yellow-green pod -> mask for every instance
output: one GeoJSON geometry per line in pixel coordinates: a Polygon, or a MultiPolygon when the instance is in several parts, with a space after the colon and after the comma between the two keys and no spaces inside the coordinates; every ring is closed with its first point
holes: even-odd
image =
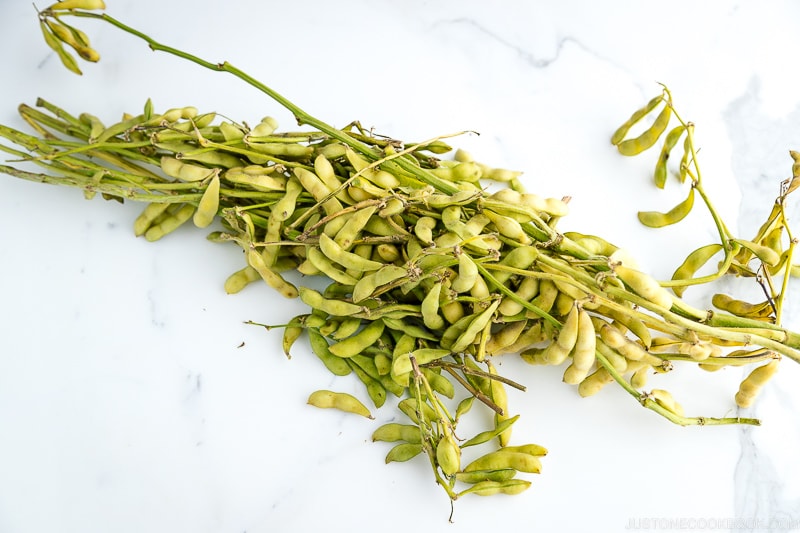
{"type": "Polygon", "coordinates": [[[474,286],[479,274],[477,266],[471,257],[466,253],[462,252],[458,254],[458,275],[452,282],[450,288],[457,293],[467,292],[474,286]]]}
{"type": "Polygon", "coordinates": [[[191,218],[195,210],[194,206],[187,204],[172,204],[164,214],[163,218],[159,217],[160,221],[150,226],[144,234],[145,239],[151,242],[158,240],[177,229],[191,218]]]}
{"type": "MultiPolygon", "coordinates": [[[[487,342],[486,347],[486,353],[492,355],[502,353],[503,349],[511,345],[517,341],[525,329],[528,324],[527,318],[505,324],[500,330],[493,333],[487,342]]],[[[501,304],[497,311],[500,311],[501,304]]]]}
{"type": "Polygon", "coordinates": [[[456,480],[466,483],[473,484],[479,483],[485,481],[491,481],[498,482],[512,479],[518,471],[510,468],[505,469],[476,471],[468,472],[457,472],[455,475],[456,480]]]}
{"type": "Polygon", "coordinates": [[[284,221],[290,218],[294,213],[297,203],[297,199],[303,191],[303,188],[297,177],[293,176],[285,182],[285,193],[283,197],[274,204],[271,210],[271,216],[280,221],[284,221]]]}
{"type": "Polygon", "coordinates": [[[771,248],[747,240],[739,239],[732,239],[732,241],[753,253],[758,259],[767,265],[772,266],[777,265],[780,261],[780,254],[771,248]]]}
{"type": "Polygon", "coordinates": [[[508,480],[498,481],[489,480],[476,483],[469,488],[464,490],[457,494],[459,498],[468,494],[474,494],[480,496],[487,496],[499,494],[510,495],[516,495],[528,489],[532,485],[530,481],[519,479],[506,479],[508,480]]]}
{"type": "Polygon", "coordinates": [[[158,203],[154,202],[148,204],[134,222],[134,233],[137,237],[144,235],[158,217],[162,215],[169,208],[170,204],[166,203],[158,203]]]}
{"type": "Polygon", "coordinates": [[[674,224],[684,219],[690,213],[693,206],[695,190],[693,186],[689,191],[687,198],[678,204],[669,211],[665,213],[654,211],[641,211],[637,213],[638,219],[643,225],[654,228],[659,228],[674,224]]]}
{"type": "Polygon", "coordinates": [[[283,296],[289,298],[293,298],[297,297],[299,293],[297,287],[287,281],[279,274],[272,269],[268,267],[264,261],[262,254],[252,247],[247,252],[247,256],[248,264],[255,269],[259,273],[266,283],[278,291],[283,296]]]}
{"type": "Polygon", "coordinates": [[[372,433],[372,441],[394,442],[403,441],[416,444],[421,443],[421,435],[419,426],[406,424],[392,423],[388,423],[381,426],[372,433]]]}
{"type": "MultiPolygon", "coordinates": [[[[494,412],[494,419],[495,427],[497,427],[505,421],[511,418],[508,412],[508,400],[507,393],[502,382],[496,379],[491,379],[490,382],[491,397],[493,402],[503,413],[494,412]]],[[[499,443],[501,447],[507,446],[510,440],[512,430],[510,425],[509,427],[497,435],[499,443]]],[[[487,360],[486,365],[491,375],[497,375],[497,370],[491,362],[487,360]]]]}
{"type": "Polygon", "coordinates": [[[526,245],[532,242],[530,238],[525,232],[519,222],[513,218],[496,213],[490,210],[485,210],[484,213],[491,221],[500,234],[522,244],[526,245]]]}
{"type": "Polygon", "coordinates": [[[249,265],[229,275],[224,284],[224,289],[227,294],[234,294],[239,292],[244,289],[247,285],[261,279],[260,274],[252,267],[249,265]]]}
{"type": "Polygon", "coordinates": [[[379,339],[383,332],[385,326],[383,321],[379,319],[370,322],[364,329],[352,336],[331,345],[330,352],[337,356],[347,358],[357,355],[364,351],[367,347],[371,346],[379,339]]]}
{"type": "Polygon", "coordinates": [[[436,330],[444,328],[445,322],[439,313],[442,283],[440,282],[434,284],[430,291],[428,291],[421,303],[420,308],[425,326],[432,330],[436,330]]]}
{"type": "Polygon", "coordinates": [[[578,384],[578,392],[581,397],[588,397],[597,393],[608,384],[614,381],[613,377],[610,374],[605,367],[600,367],[585,378],[578,384]]]}
{"type": "Polygon", "coordinates": [[[468,346],[472,344],[480,333],[487,325],[492,318],[501,300],[496,298],[485,310],[477,314],[469,323],[450,348],[450,350],[457,353],[466,350],[468,346]]]}
{"type": "Polygon", "coordinates": [[[421,453],[423,449],[422,444],[418,443],[402,443],[393,447],[388,453],[385,459],[385,463],[396,462],[405,462],[415,457],[421,453]]]}
{"type": "Polygon", "coordinates": [[[333,239],[322,233],[319,239],[319,246],[321,251],[328,259],[339,264],[347,269],[351,269],[360,272],[365,272],[379,269],[385,265],[380,262],[367,259],[356,254],[345,250],[333,239]]]}
{"type": "Polygon", "coordinates": [[[240,140],[245,136],[245,131],[232,123],[228,122],[223,122],[219,125],[219,129],[223,136],[226,142],[240,140]]]}
{"type": "Polygon", "coordinates": [[[624,140],[617,145],[619,153],[626,156],[631,156],[636,155],[652,147],[666,129],[670,120],[672,111],[671,104],[667,101],[665,106],[656,118],[651,127],[644,131],[636,138],[624,140]]]}
{"type": "Polygon", "coordinates": [[[345,317],[340,321],[338,326],[331,336],[335,340],[341,340],[349,337],[355,334],[361,326],[362,322],[361,318],[349,317],[345,317]]]}
{"type": "Polygon", "coordinates": [[[352,297],[353,302],[358,303],[363,301],[372,296],[378,286],[376,278],[376,272],[372,272],[362,276],[356,283],[353,288],[352,297]]]}
{"type": "Polygon", "coordinates": [[[335,266],[331,260],[318,248],[314,247],[310,247],[307,251],[308,261],[321,272],[333,280],[345,285],[355,285],[359,280],[335,266]]]}
{"type": "Polygon", "coordinates": [[[741,408],[746,408],[751,406],[762,388],[778,369],[779,359],[775,359],[753,370],[741,383],[738,391],[735,396],[736,404],[741,408]]]}
{"type": "Polygon", "coordinates": [[[336,392],[328,390],[319,390],[312,393],[309,397],[307,403],[310,405],[321,408],[332,408],[340,410],[344,412],[356,414],[372,419],[374,418],[367,407],[359,400],[353,396],[347,393],[336,392]]]}
{"type": "Polygon", "coordinates": [[[300,298],[304,303],[314,309],[324,312],[330,315],[342,317],[349,316],[362,312],[364,308],[346,301],[335,299],[327,299],[319,292],[313,289],[306,287],[299,287],[298,289],[300,298]]]}
{"type": "Polygon", "coordinates": [[[538,457],[530,454],[500,449],[500,450],[488,453],[469,463],[464,469],[465,472],[480,470],[493,470],[507,468],[512,468],[520,472],[531,473],[540,473],[541,469],[541,462],[538,457]]]}
{"type": "Polygon", "coordinates": [[[461,450],[452,434],[448,432],[441,438],[437,444],[435,453],[436,457],[436,461],[439,467],[446,476],[452,476],[460,470],[461,450]]]}
{"type": "Polygon", "coordinates": [[[672,129],[667,135],[657,162],[654,173],[654,179],[655,183],[658,187],[663,189],[665,185],[668,171],[667,164],[671,151],[677,143],[681,136],[685,133],[686,129],[685,125],[679,125],[672,129]]]}
{"type": "MultiPolygon", "coordinates": [[[[675,271],[672,276],[672,280],[678,281],[681,280],[691,280],[696,272],[701,268],[715,255],[722,250],[722,245],[716,243],[701,247],[691,252],[680,266],[675,271]]],[[[688,285],[683,286],[676,286],[672,287],[673,292],[681,298],[688,285]]]]}
{"type": "Polygon", "coordinates": [[[636,293],[658,307],[668,310],[672,307],[673,301],[672,295],[653,278],[647,274],[620,264],[614,264],[612,269],[616,276],[632,289],[636,293]]]}
{"type": "Polygon", "coordinates": [[[197,209],[194,213],[193,218],[194,225],[201,229],[209,226],[213,221],[216,216],[219,206],[220,179],[217,173],[212,178],[202,196],[197,209]]]}
{"type": "Polygon", "coordinates": [[[345,250],[349,250],[352,247],[353,243],[377,210],[377,205],[372,205],[360,209],[353,213],[335,235],[334,239],[339,246],[345,250]]]}
{"type": "Polygon", "coordinates": [[[287,358],[291,358],[290,350],[299,337],[301,336],[304,330],[303,321],[307,315],[298,315],[291,319],[284,328],[282,338],[282,348],[287,358]]]}
{"type": "Polygon", "coordinates": [[[638,123],[643,118],[648,114],[664,100],[663,95],[658,96],[653,98],[643,107],[635,111],[628,120],[623,123],[613,134],[611,138],[611,142],[613,145],[617,145],[621,143],[631,127],[638,123]]]}

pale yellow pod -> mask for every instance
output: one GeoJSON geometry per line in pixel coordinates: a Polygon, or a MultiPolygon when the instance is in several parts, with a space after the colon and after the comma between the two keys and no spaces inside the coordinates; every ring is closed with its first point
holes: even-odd
{"type": "Polygon", "coordinates": [[[572,353],[573,363],[578,369],[587,370],[594,364],[595,360],[596,340],[597,340],[596,333],[592,319],[588,312],[581,308],[578,313],[578,331],[577,338],[572,353]]]}
{"type": "Polygon", "coordinates": [[[285,221],[293,215],[296,208],[297,199],[303,191],[303,188],[297,177],[293,176],[285,182],[285,195],[273,205],[271,212],[271,216],[281,221],[285,221]]]}
{"type": "Polygon", "coordinates": [[[758,394],[762,388],[775,373],[778,370],[779,360],[775,359],[753,370],[741,383],[738,391],[735,396],[735,400],[738,406],[742,408],[750,407],[754,402],[758,394]]]}
{"type": "Polygon", "coordinates": [[[457,442],[451,433],[447,432],[439,441],[436,447],[436,461],[443,473],[447,476],[452,476],[460,470],[461,462],[461,450],[457,442]]]}
{"type": "Polygon", "coordinates": [[[648,395],[658,404],[665,409],[679,416],[683,416],[684,412],[683,408],[668,391],[661,389],[652,389],[648,395]]]}
{"type": "Polygon", "coordinates": [[[650,366],[642,366],[632,373],[629,382],[632,387],[636,389],[643,389],[646,385],[648,380],[649,374],[652,371],[650,366]]]}
{"type": "Polygon", "coordinates": [[[220,182],[219,175],[215,174],[212,178],[203,194],[196,210],[193,215],[193,222],[197,228],[204,228],[209,226],[213,221],[216,216],[219,207],[220,193],[220,182]]]}
{"type": "Polygon", "coordinates": [[[579,330],[579,320],[580,312],[577,305],[574,305],[567,315],[555,341],[561,348],[569,353],[574,347],[578,338],[579,330]]]}
{"type": "Polygon", "coordinates": [[[604,387],[615,380],[613,378],[605,367],[601,367],[590,374],[578,384],[578,392],[581,397],[588,397],[598,393],[604,387]]]}

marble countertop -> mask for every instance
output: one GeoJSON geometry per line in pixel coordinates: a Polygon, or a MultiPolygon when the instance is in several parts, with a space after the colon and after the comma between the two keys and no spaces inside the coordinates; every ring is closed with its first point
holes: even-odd
{"type": "MultiPolygon", "coordinates": [[[[419,528],[455,531],[615,531],[686,530],[785,531],[800,529],[800,365],[788,360],[747,415],[762,418],[763,426],[678,427],[645,409],[617,386],[585,400],[561,381],[560,369],[531,367],[508,355],[499,364],[527,386],[527,393],[511,393],[512,408],[521,414],[513,439],[545,445],[550,451],[530,490],[515,497],[465,498],[456,502],[452,525],[448,498],[434,483],[425,460],[385,465],[387,445],[369,440],[373,429],[396,416],[391,406],[377,411],[375,421],[315,409],[305,404],[310,391],[331,387],[363,395],[355,379],[332,378],[304,346],[289,361],[281,354],[280,331],[267,332],[243,322],[280,323],[304,310],[300,302],[282,300],[265,286],[253,286],[234,296],[224,294],[222,281],[242,264],[238,252],[205,240],[206,231],[188,227],[154,244],[133,237],[131,226],[141,206],[83,199],[82,192],[0,177],[0,185],[2,327],[0,343],[0,532],[135,532],[412,531],[419,528]]],[[[329,123],[342,126],[355,119],[376,131],[411,141],[464,130],[479,132],[452,140],[488,163],[523,170],[528,189],[549,196],[571,196],[571,212],[560,228],[595,233],[628,249],[655,277],[668,278],[687,252],[714,239],[712,220],[699,210],[686,223],[656,231],[638,225],[637,210],[666,210],[686,193],[675,181],[658,191],[648,177],[655,155],[621,158],[609,143],[609,135],[628,115],[667,84],[682,115],[695,123],[705,185],[730,228],[750,239],[772,206],[781,181],[791,176],[790,149],[800,149],[800,95],[796,87],[800,5],[790,1],[744,2],[432,1],[243,2],[107,0],[109,14],[165,42],[214,61],[227,59],[329,123]]],[[[76,114],[85,110],[108,120],[140,109],[149,96],[159,109],[189,105],[253,123],[268,114],[291,126],[291,117],[270,100],[236,80],[151,51],[140,41],[93,20],[82,23],[103,57],[78,77],[66,72],[40,38],[34,7],[24,1],[0,3],[0,48],[3,52],[0,123],[24,129],[16,105],[43,97],[76,114]]],[[[736,416],[733,395],[745,371],[732,368],[712,375],[688,366],[658,379],[692,415],[736,416]]],[[[800,331],[800,286],[793,280],[783,325],[800,331]]],[[[688,290],[686,299],[706,307],[713,288],[688,290]]]]}

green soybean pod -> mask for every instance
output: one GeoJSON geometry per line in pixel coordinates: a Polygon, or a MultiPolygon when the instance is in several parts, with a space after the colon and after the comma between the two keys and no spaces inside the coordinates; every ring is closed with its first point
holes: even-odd
{"type": "Polygon", "coordinates": [[[382,407],[386,400],[386,390],[380,381],[371,376],[360,366],[351,359],[343,359],[351,368],[356,375],[366,387],[367,393],[376,408],[382,407]]]}
{"type": "Polygon", "coordinates": [[[759,392],[767,382],[775,373],[778,369],[779,363],[779,359],[775,359],[764,365],[760,366],[755,369],[740,383],[740,387],[735,396],[736,404],[741,408],[746,408],[751,406],[754,402],[759,392]]]}
{"type": "Polygon", "coordinates": [[[381,426],[374,431],[372,435],[372,441],[394,442],[401,441],[417,444],[421,443],[422,439],[419,426],[415,425],[395,423],[388,423],[381,426]]]}
{"type": "Polygon", "coordinates": [[[151,226],[144,234],[145,239],[151,242],[155,241],[172,232],[177,229],[191,218],[195,210],[194,206],[187,204],[172,204],[165,213],[166,216],[159,222],[151,226]]]}
{"type": "MultiPolygon", "coordinates": [[[[508,400],[507,393],[502,382],[496,379],[490,379],[491,398],[494,403],[501,411],[501,413],[494,412],[494,417],[495,429],[511,417],[508,413],[508,400]]],[[[498,441],[501,447],[507,446],[511,437],[511,428],[509,425],[506,429],[498,433],[498,441]]],[[[497,370],[491,361],[487,360],[486,364],[490,374],[496,376],[497,370]]]]}
{"type": "Polygon", "coordinates": [[[474,286],[479,275],[477,266],[471,257],[466,252],[460,252],[458,255],[458,275],[451,283],[450,289],[458,293],[467,292],[474,286]]]}
{"type": "Polygon", "coordinates": [[[422,367],[420,370],[423,375],[430,385],[432,390],[448,398],[453,399],[455,395],[455,388],[452,382],[446,377],[439,373],[435,372],[429,368],[422,367]]]}
{"type": "Polygon", "coordinates": [[[654,176],[654,180],[657,187],[663,189],[665,185],[668,171],[667,164],[671,151],[677,143],[681,136],[685,133],[686,129],[685,125],[679,125],[672,129],[667,135],[655,167],[654,176]]]}
{"type": "Polygon", "coordinates": [[[296,176],[291,176],[286,182],[284,196],[273,205],[271,212],[271,216],[280,221],[284,221],[290,218],[294,213],[299,195],[303,192],[303,188],[296,176]]]}
{"type": "Polygon", "coordinates": [[[758,259],[767,265],[774,266],[780,263],[780,255],[776,251],[769,247],[755,243],[754,242],[742,239],[732,239],[732,241],[753,253],[758,259]]]}
{"type": "Polygon", "coordinates": [[[374,214],[377,209],[377,205],[372,205],[356,210],[347,220],[335,235],[334,239],[337,244],[345,250],[349,250],[352,246],[354,241],[365,227],[374,214]]]}
{"type": "Polygon", "coordinates": [[[473,484],[485,481],[492,481],[496,482],[505,481],[511,479],[516,475],[517,471],[511,468],[505,468],[507,469],[488,470],[484,470],[468,472],[457,472],[455,475],[456,480],[466,483],[473,484]]]}
{"type": "Polygon", "coordinates": [[[391,462],[405,462],[415,457],[421,453],[423,449],[422,444],[418,443],[402,443],[394,446],[387,454],[385,460],[387,464],[391,462]]]}
{"type": "Polygon", "coordinates": [[[463,352],[470,345],[474,342],[476,338],[492,319],[496,310],[500,303],[501,299],[495,299],[485,310],[479,313],[471,320],[463,331],[458,337],[450,348],[451,352],[463,352]]]}
{"type": "Polygon", "coordinates": [[[344,285],[350,285],[354,286],[359,280],[337,267],[319,248],[313,247],[309,247],[307,251],[307,259],[315,268],[333,280],[344,285]]]}
{"type": "Polygon", "coordinates": [[[344,360],[330,353],[328,341],[316,329],[308,328],[309,339],[309,343],[314,353],[331,373],[338,376],[344,376],[351,374],[351,368],[344,360]]]}
{"type": "Polygon", "coordinates": [[[297,287],[287,281],[279,274],[267,266],[262,255],[255,248],[250,248],[247,253],[247,258],[248,264],[254,268],[259,273],[266,283],[278,291],[282,295],[287,298],[293,298],[297,297],[299,293],[297,287]]]}
{"type": "Polygon", "coordinates": [[[614,146],[620,144],[632,126],[633,126],[653,110],[657,105],[663,101],[663,95],[658,96],[653,98],[643,107],[635,111],[628,120],[623,123],[613,134],[611,138],[611,142],[614,146]]]}
{"type": "Polygon", "coordinates": [[[337,392],[326,390],[319,390],[312,393],[309,397],[307,403],[318,408],[332,408],[340,410],[344,412],[356,414],[372,419],[374,418],[367,407],[359,400],[355,397],[347,393],[337,392]]]}
{"type": "Polygon", "coordinates": [[[167,203],[158,203],[154,202],[148,204],[134,222],[134,233],[136,237],[144,235],[158,217],[164,213],[168,208],[171,205],[167,203]]]}
{"type": "Polygon", "coordinates": [[[436,446],[435,454],[436,458],[436,462],[439,467],[446,476],[452,476],[460,470],[461,462],[461,449],[453,435],[448,431],[440,439],[436,446]]]}
{"type": "Polygon", "coordinates": [[[370,322],[364,329],[352,336],[331,345],[330,350],[334,355],[345,358],[352,357],[361,353],[368,347],[373,345],[381,336],[384,330],[385,325],[382,320],[378,319],[370,322]]]}
{"type": "Polygon", "coordinates": [[[420,308],[425,326],[432,330],[436,330],[444,328],[445,322],[441,315],[439,315],[440,302],[440,298],[442,286],[442,282],[437,282],[425,296],[421,303],[420,308]]]}
{"type": "Polygon", "coordinates": [[[638,219],[643,225],[654,228],[659,228],[674,224],[684,219],[691,211],[693,207],[695,190],[693,186],[689,191],[687,198],[665,213],[654,211],[641,211],[637,213],[638,219]]]}
{"type": "Polygon", "coordinates": [[[197,228],[204,228],[209,226],[213,221],[216,216],[219,206],[220,194],[220,182],[219,175],[215,174],[212,178],[202,196],[197,208],[193,216],[193,222],[197,228]]]}
{"type": "MultiPolygon", "coordinates": [[[[365,272],[377,270],[384,266],[381,262],[370,260],[352,252],[346,251],[333,239],[322,233],[319,238],[319,246],[322,253],[330,260],[348,269],[360,272],[365,272]]],[[[352,284],[355,284],[355,279],[352,284]]]]}
{"type": "Polygon", "coordinates": [[[346,301],[335,299],[327,299],[319,292],[310,288],[300,286],[298,290],[301,301],[312,308],[334,316],[344,317],[353,315],[362,312],[364,308],[346,301]]]}
{"type": "Polygon", "coordinates": [[[547,456],[548,451],[545,447],[537,444],[529,443],[531,444],[527,444],[512,446],[507,446],[502,449],[507,452],[522,453],[531,455],[536,456],[547,456]]]}
{"type": "Polygon", "coordinates": [[[500,449],[500,450],[488,453],[469,463],[464,469],[466,472],[478,470],[493,470],[507,468],[512,468],[518,471],[528,473],[540,473],[541,469],[541,463],[538,457],[530,454],[500,449]]]}
{"type": "Polygon", "coordinates": [[[360,318],[348,317],[344,317],[340,322],[338,326],[331,336],[334,340],[341,340],[349,337],[356,333],[363,322],[360,318]]]}
{"type": "MultiPolygon", "coordinates": [[[[672,276],[672,280],[690,280],[698,270],[704,266],[712,257],[722,250],[722,245],[716,243],[703,246],[691,252],[680,266],[675,271],[672,276]]],[[[680,298],[688,286],[683,286],[676,286],[672,287],[673,292],[680,298]]]]}
{"type": "Polygon", "coordinates": [[[462,448],[478,445],[488,442],[503,433],[509,430],[514,423],[519,419],[520,415],[514,415],[513,417],[509,417],[499,422],[493,429],[481,432],[460,444],[462,448]]]}
{"type": "Polygon", "coordinates": [[[224,289],[227,294],[234,294],[239,292],[244,289],[244,287],[251,283],[261,279],[261,277],[257,270],[248,265],[228,276],[224,284],[224,289]]]}
{"type": "Polygon", "coordinates": [[[282,348],[287,358],[291,358],[290,352],[291,348],[304,330],[303,321],[307,315],[298,315],[291,319],[284,328],[282,338],[282,348]]]}
{"type": "Polygon", "coordinates": [[[666,129],[670,120],[672,109],[669,102],[665,100],[666,104],[650,127],[635,138],[625,140],[616,145],[620,154],[627,156],[631,156],[636,155],[652,147],[666,129]]]}
{"type": "Polygon", "coordinates": [[[518,494],[528,489],[532,485],[530,481],[519,479],[508,479],[501,481],[494,481],[490,480],[477,482],[469,488],[457,494],[457,497],[461,497],[467,494],[473,494],[481,496],[487,496],[499,494],[512,495],[518,494]]]}

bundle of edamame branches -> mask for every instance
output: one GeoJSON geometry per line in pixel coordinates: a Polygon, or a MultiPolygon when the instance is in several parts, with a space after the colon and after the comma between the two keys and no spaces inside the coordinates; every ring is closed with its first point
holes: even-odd
{"type": "Polygon", "coordinates": [[[800,362],[800,336],[779,326],[796,242],[784,216],[786,197],[797,187],[800,165],[796,162],[768,217],[753,239],[737,239],[725,226],[704,191],[691,126],[677,114],[667,87],[615,131],[611,141],[623,155],[636,155],[663,141],[654,172],[655,185],[664,187],[669,156],[682,142],[683,152],[676,178],[689,185],[687,198],[667,213],[640,212],[641,223],[654,227],[678,223],[693,207],[697,195],[715,220],[720,240],[692,251],[670,280],[660,282],[634,266],[627,255],[599,236],[559,231],[557,222],[568,213],[568,199],[546,198],[525,190],[517,172],[492,166],[448,145],[444,137],[411,143],[373,134],[354,123],[340,129],[328,125],[228,63],[216,64],[168,47],[96,10],[106,7],[98,0],[65,0],[39,12],[43,36],[69,69],[80,73],[73,51],[90,62],[99,59],[85,34],[67,21],[79,17],[103,20],[146,41],[152,49],[173,54],[215,71],[227,72],[261,90],[295,115],[303,131],[282,131],[269,116],[252,127],[189,107],[158,112],[148,100],[143,109],[109,125],[86,111],[75,115],[42,99],[19,110],[33,130],[31,134],[0,125],[4,151],[18,160],[45,168],[42,173],[2,164],[0,171],[23,179],[81,188],[87,196],[145,203],[134,225],[135,235],[158,241],[184,224],[215,228],[208,238],[240,248],[244,263],[223,285],[232,294],[252,283],[265,283],[286,298],[300,297],[308,310],[283,326],[283,347],[287,355],[298,338],[306,337],[313,352],[332,373],[361,380],[372,407],[349,394],[324,389],[310,394],[309,404],[367,416],[387,403],[398,408],[398,420],[375,429],[372,439],[392,443],[385,460],[396,463],[426,456],[435,479],[453,501],[466,494],[517,494],[531,484],[517,475],[539,473],[546,449],[536,444],[511,445],[512,425],[518,420],[507,400],[507,387],[525,389],[516,380],[499,374],[492,361],[498,356],[517,356],[532,364],[563,367],[563,381],[587,397],[612,384],[623,388],[641,405],[680,425],[758,424],[754,418],[689,417],[667,390],[646,387],[649,376],[669,372],[676,364],[695,364],[710,372],[728,366],[753,366],[733,396],[739,407],[749,407],[784,355],[800,362]],[[715,281],[727,274],[749,277],[762,286],[765,300],[753,304],[722,293],[714,296],[712,310],[694,308],[681,298],[686,287],[715,281]],[[291,283],[288,271],[329,281],[322,291],[291,283]],[[489,424],[469,439],[456,429],[466,415],[489,424]],[[462,451],[475,445],[487,450],[471,462],[461,461],[462,451]],[[715,257],[718,265],[712,274],[696,275],[715,257]],[[656,114],[638,136],[629,133],[656,114]]]}

